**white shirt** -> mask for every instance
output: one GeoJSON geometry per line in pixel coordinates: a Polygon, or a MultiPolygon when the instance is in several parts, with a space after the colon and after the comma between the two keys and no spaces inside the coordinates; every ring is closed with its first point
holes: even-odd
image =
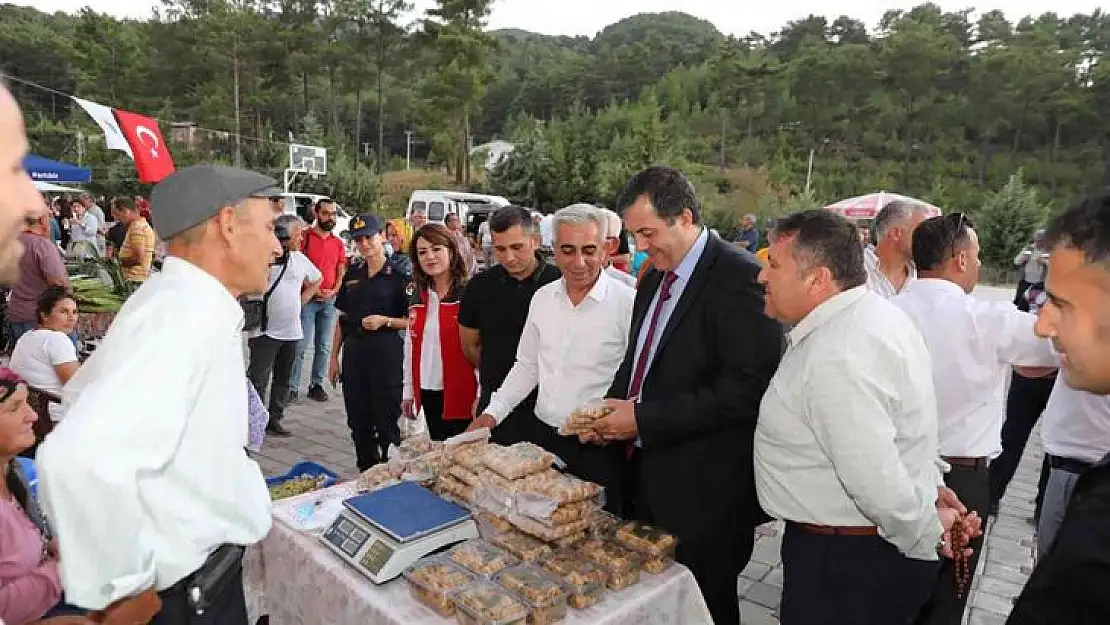
{"type": "Polygon", "coordinates": [[[71,241],[75,242],[82,241],[97,242],[99,220],[90,212],[87,211],[80,217],[75,216],[71,221],[70,231],[71,241]]]}
{"type": "Polygon", "coordinates": [[[1043,414],[1043,425],[1042,434],[1045,452],[1049,454],[1093,464],[1099,462],[1110,450],[1110,396],[1097,395],[1068,387],[1062,374],[1058,376],[1043,414]]]}
{"type": "MultiPolygon", "coordinates": [[[[289,341],[303,339],[303,331],[300,317],[301,309],[301,293],[303,285],[317,283],[322,277],[320,270],[300,251],[290,251],[288,266],[282,276],[282,265],[270,266],[269,289],[281,275],[281,281],[273,291],[267,304],[267,322],[265,335],[276,340],[289,341]]],[[[251,338],[263,335],[257,328],[250,333],[251,338]]]]}
{"type": "MultiPolygon", "coordinates": [[[[865,268],[868,276],[867,287],[874,292],[887,298],[893,297],[900,292],[883,271],[880,265],[880,260],[873,249],[865,248],[864,253],[865,268]]],[[[907,265],[908,272],[906,279],[902,286],[903,291],[917,276],[916,269],[912,262],[907,265]]]]}
{"type": "MultiPolygon", "coordinates": [[[[426,314],[421,347],[419,368],[421,388],[429,390],[444,390],[442,352],[439,319],[440,299],[434,289],[428,289],[427,294],[426,314]]],[[[411,328],[403,333],[404,340],[403,375],[404,384],[403,391],[403,399],[414,399],[414,383],[412,365],[412,343],[411,328]]]]}
{"type": "Polygon", "coordinates": [[[605,396],[624,357],[628,342],[635,291],[611,278],[603,270],[593,288],[576,307],[570,302],[563,279],[548,284],[537,290],[531,301],[529,312],[518,346],[516,361],[500,387],[493,395],[485,412],[493,416],[499,424],[538,385],[538,393],[535,411],[537,418],[555,429],[562,426],[570,412],[585,403],[605,396]]]}
{"type": "Polygon", "coordinates": [[[487,218],[479,227],[479,236],[482,247],[488,247],[492,246],[492,236],[488,219],[487,218]]]}
{"type": "Polygon", "coordinates": [[[553,215],[547,215],[540,220],[539,227],[541,238],[541,247],[552,248],[553,246],[554,234],[554,220],[553,215]]]}
{"type": "Polygon", "coordinates": [[[932,378],[936,394],[939,425],[940,452],[942,456],[980,458],[996,458],[1001,452],[1001,429],[1005,418],[1006,386],[1013,366],[1057,366],[1058,359],[1049,340],[1038,338],[1033,332],[1036,316],[1020,311],[1009,302],[993,301],[971,296],[952,281],[920,277],[890,301],[909,315],[922,334],[932,357],[932,378]]]}
{"type": "Polygon", "coordinates": [[[635,277],[611,265],[607,265],[604,271],[607,275],[619,282],[634,289],[636,288],[637,281],[635,277]]]}
{"type": "Polygon", "coordinates": [[[97,350],[68,383],[64,392],[65,417],[37,450],[40,497],[60,546],[60,577],[68,602],[95,610],[152,586],[162,591],[198,569],[215,548],[226,543],[249,545],[262,539],[271,527],[271,501],[259,466],[245,454],[248,437],[248,401],[242,343],[243,312],[237,300],[211,275],[177,257],[167,257],[162,272],[152,275],[124,304],[97,350]]]}
{"type": "Polygon", "coordinates": [[[935,507],[940,474],[937,464],[937,420],[929,354],[920,334],[904,313],[862,285],[839,294],[817,307],[789,332],[789,346],[761,404],[754,440],[755,480],[760,503],[769,514],[789,521],[834,526],[877,526],[881,536],[909,558],[937,560],[936,547],[942,531],[935,507]]]}
{"type": "MultiPolygon", "coordinates": [[[[58,365],[78,362],[78,357],[75,345],[67,335],[59,331],[39,328],[24,333],[17,342],[11,357],[10,368],[31,386],[61,398],[63,385],[55,368],[58,365]]],[[[48,411],[52,421],[59,421],[62,414],[61,405],[56,403],[48,403],[48,411]]]]}

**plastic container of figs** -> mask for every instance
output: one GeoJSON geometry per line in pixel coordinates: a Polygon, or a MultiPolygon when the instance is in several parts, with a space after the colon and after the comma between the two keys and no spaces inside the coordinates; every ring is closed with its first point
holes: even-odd
{"type": "Polygon", "coordinates": [[[490,539],[491,543],[507,551],[524,562],[534,563],[552,554],[554,550],[550,545],[534,537],[515,530],[509,530],[497,534],[490,539]]]}
{"type": "Polygon", "coordinates": [[[605,586],[608,576],[605,570],[581,556],[569,550],[564,550],[555,553],[541,562],[541,567],[558,578],[568,590],[568,606],[577,609],[584,609],[592,606],[601,601],[605,592],[605,586]]]}
{"type": "Polygon", "coordinates": [[[515,566],[520,563],[519,559],[508,552],[482,539],[471,539],[460,544],[446,552],[448,559],[481,577],[488,578],[511,566],[515,566]]]}
{"type": "Polygon", "coordinates": [[[450,617],[456,613],[453,595],[463,588],[475,582],[477,578],[469,571],[441,556],[421,559],[404,571],[403,575],[407,582],[412,596],[419,602],[425,605],[443,617],[450,617]]]}
{"type": "Polygon", "coordinates": [[[528,619],[528,625],[549,625],[564,620],[567,611],[568,591],[557,577],[539,567],[532,565],[522,565],[504,570],[496,576],[496,581],[504,588],[514,593],[525,601],[531,609],[528,619]]]}
{"type": "Polygon", "coordinates": [[[453,595],[456,608],[455,614],[458,625],[526,625],[532,608],[521,598],[497,584],[487,581],[483,581],[463,588],[453,595]]]}
{"type": "Polygon", "coordinates": [[[660,528],[635,521],[628,521],[620,525],[612,534],[611,539],[622,546],[641,554],[643,559],[641,565],[642,569],[646,572],[654,574],[662,573],[673,564],[678,541],[673,535],[660,528]]]}
{"type": "Polygon", "coordinates": [[[609,590],[618,591],[630,587],[638,582],[643,557],[638,553],[609,540],[596,538],[588,538],[574,545],[575,551],[602,568],[608,573],[606,585],[609,590]]]}

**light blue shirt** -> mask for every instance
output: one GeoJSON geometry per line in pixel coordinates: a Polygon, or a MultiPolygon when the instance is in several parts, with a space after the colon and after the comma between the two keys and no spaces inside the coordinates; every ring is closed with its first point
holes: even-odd
{"type": "MultiPolygon", "coordinates": [[[[676,277],[670,289],[670,297],[663,305],[657,324],[644,373],[645,381],[655,357],[655,353],[670,317],[690,280],[693,272],[705,249],[709,235],[709,231],[703,227],[702,231],[690,249],[673,272],[676,277]]],[[[637,337],[632,372],[634,373],[647,336],[651,319],[657,306],[661,288],[657,289],[646,312],[637,337]]]]}

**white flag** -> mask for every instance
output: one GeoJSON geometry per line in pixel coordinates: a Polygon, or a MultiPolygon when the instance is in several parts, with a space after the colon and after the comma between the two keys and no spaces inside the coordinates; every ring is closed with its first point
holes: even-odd
{"type": "Polygon", "coordinates": [[[106,148],[124,152],[133,159],[133,153],[113,113],[112,109],[100,104],[74,97],[73,99],[83,108],[104,132],[106,148]]]}

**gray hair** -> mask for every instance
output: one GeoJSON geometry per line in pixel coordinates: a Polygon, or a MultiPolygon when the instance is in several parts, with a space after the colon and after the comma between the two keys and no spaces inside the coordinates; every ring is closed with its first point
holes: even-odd
{"type": "Polygon", "coordinates": [[[899,225],[916,213],[928,213],[928,207],[920,203],[902,200],[894,200],[885,205],[875,218],[874,223],[875,238],[879,242],[893,228],[899,225]]]}
{"type": "Polygon", "coordinates": [[[611,237],[619,237],[621,231],[623,227],[623,222],[620,216],[615,211],[605,208],[597,208],[605,217],[607,221],[606,238],[611,237]]]}
{"type": "Polygon", "coordinates": [[[303,226],[307,225],[305,221],[296,214],[283,214],[275,219],[275,226],[280,227],[284,226],[290,228],[299,225],[303,226]]]}
{"type": "Polygon", "coordinates": [[[557,211],[553,216],[553,231],[557,232],[559,226],[564,224],[576,226],[591,223],[597,225],[599,242],[604,244],[608,231],[607,218],[601,210],[591,204],[579,203],[568,206],[557,211]]]}

